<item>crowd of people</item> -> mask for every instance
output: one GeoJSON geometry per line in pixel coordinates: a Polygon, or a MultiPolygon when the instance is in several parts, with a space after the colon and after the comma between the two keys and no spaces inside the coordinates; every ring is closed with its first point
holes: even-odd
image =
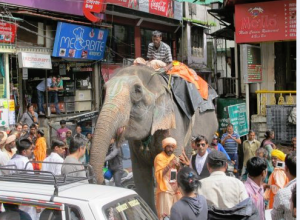
{"type": "MultiPolygon", "coordinates": [[[[50,148],[47,147],[47,142],[44,136],[44,131],[38,127],[38,122],[28,115],[28,118],[26,115],[22,117],[23,124],[19,123],[15,125],[15,129],[8,132],[0,131],[0,165],[6,169],[0,169],[0,174],[7,174],[27,170],[44,171],[51,172],[56,175],[64,174],[69,176],[82,177],[86,178],[86,173],[83,169],[82,163],[89,163],[89,155],[92,139],[91,133],[88,133],[86,136],[81,133],[81,127],[77,125],[75,135],[72,136],[72,131],[66,127],[66,121],[63,120],[59,122],[61,126],[57,131],[57,137],[52,139],[50,148]]],[[[20,210],[27,212],[32,220],[39,219],[39,215],[41,211],[39,208],[32,207],[20,206],[20,210]]],[[[28,112],[30,112],[32,106],[28,106],[28,112]]]]}
{"type": "Polygon", "coordinates": [[[156,183],[156,209],[159,219],[183,220],[184,219],[222,219],[231,219],[232,215],[242,215],[241,219],[255,219],[266,220],[265,213],[267,209],[271,210],[272,220],[289,219],[295,219],[296,215],[296,202],[294,202],[296,191],[296,138],[294,137],[292,141],[292,148],[284,152],[278,149],[272,141],[274,135],[274,131],[266,131],[265,138],[262,142],[257,141],[254,131],[250,130],[246,140],[242,143],[239,134],[233,131],[233,125],[229,124],[226,131],[222,136],[220,141],[218,141],[218,135],[214,135],[212,143],[208,143],[208,139],[204,136],[192,137],[191,143],[192,155],[189,159],[184,152],[178,157],[175,156],[174,151],[177,146],[176,140],[171,137],[165,138],[162,142],[163,151],[157,155],[154,162],[156,183]],[[243,160],[241,172],[238,169],[239,158],[238,149],[238,144],[242,144],[242,148],[243,160]],[[228,175],[228,164],[232,164],[234,168],[232,175],[228,175]]]}

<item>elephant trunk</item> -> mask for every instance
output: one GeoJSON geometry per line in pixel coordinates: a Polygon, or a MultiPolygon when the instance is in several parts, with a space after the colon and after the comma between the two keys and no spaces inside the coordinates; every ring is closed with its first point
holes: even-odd
{"type": "MultiPolygon", "coordinates": [[[[104,180],[103,173],[103,167],[105,160],[106,155],[112,138],[115,138],[117,132],[120,127],[124,127],[128,123],[130,112],[130,107],[128,98],[121,97],[117,97],[111,98],[108,94],[105,100],[109,99],[104,105],[98,118],[94,134],[93,145],[92,143],[90,162],[93,168],[98,184],[102,184],[104,180]]],[[[123,92],[122,96],[124,95],[128,97],[129,93],[128,91],[123,92]]]]}

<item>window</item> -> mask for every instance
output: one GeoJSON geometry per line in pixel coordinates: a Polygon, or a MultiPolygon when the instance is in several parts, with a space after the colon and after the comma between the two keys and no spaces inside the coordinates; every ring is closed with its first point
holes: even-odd
{"type": "Polygon", "coordinates": [[[84,220],[83,216],[79,208],[74,206],[68,205],[67,206],[67,216],[69,216],[65,219],[70,220],[84,220]]]}
{"type": "Polygon", "coordinates": [[[135,56],[134,39],[134,28],[130,26],[116,25],[116,23],[113,27],[112,31],[109,31],[109,33],[107,41],[107,47],[105,55],[106,57],[107,62],[122,63],[123,63],[123,58],[134,58],[135,56]]]}
{"type": "Polygon", "coordinates": [[[202,28],[196,26],[192,26],[191,31],[191,48],[192,56],[196,57],[203,58],[203,28],[202,28]]]}
{"type": "Polygon", "coordinates": [[[138,220],[150,220],[157,219],[151,209],[146,205],[144,201],[139,198],[141,197],[135,196],[129,196],[131,197],[124,198],[109,204],[104,207],[104,213],[108,220],[129,220],[133,219],[138,220]]]}

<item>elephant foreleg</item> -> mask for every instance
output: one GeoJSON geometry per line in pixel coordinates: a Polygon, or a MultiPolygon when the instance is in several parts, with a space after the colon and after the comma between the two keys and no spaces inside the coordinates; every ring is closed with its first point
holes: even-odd
{"type": "Polygon", "coordinates": [[[154,212],[155,214],[156,212],[154,197],[154,190],[153,167],[145,163],[139,158],[137,153],[133,148],[135,147],[133,143],[131,142],[130,141],[131,151],[131,155],[133,174],[135,184],[137,193],[141,196],[154,212]]]}

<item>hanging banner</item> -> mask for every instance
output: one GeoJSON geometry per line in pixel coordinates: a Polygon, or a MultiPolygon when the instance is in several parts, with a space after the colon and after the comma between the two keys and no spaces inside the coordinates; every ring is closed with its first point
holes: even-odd
{"type": "Polygon", "coordinates": [[[14,43],[15,39],[16,32],[17,28],[17,25],[13,23],[9,23],[1,21],[0,22],[0,43],[14,43]]]}
{"type": "Polygon", "coordinates": [[[262,67],[261,54],[261,50],[259,46],[249,45],[245,44],[241,44],[243,45],[240,45],[241,49],[241,66],[243,74],[243,79],[244,83],[257,83],[262,82],[262,67]]]}
{"type": "Polygon", "coordinates": [[[236,42],[239,43],[262,42],[275,41],[296,40],[296,0],[286,0],[282,1],[262,2],[247,4],[241,4],[235,5],[235,26],[236,42]]]}
{"type": "Polygon", "coordinates": [[[0,127],[8,127],[9,123],[9,117],[7,116],[9,115],[8,111],[9,113],[8,109],[0,108],[0,127]]]}
{"type": "Polygon", "coordinates": [[[239,104],[228,106],[228,110],[230,121],[230,122],[233,126],[234,130],[235,131],[241,136],[247,135],[249,130],[247,119],[246,106],[245,102],[241,104],[239,104]]]}
{"type": "Polygon", "coordinates": [[[58,24],[55,39],[52,56],[56,57],[75,58],[94,60],[102,60],[104,56],[107,38],[108,34],[108,30],[89,27],[61,22],[58,22],[58,24]]]}
{"type": "Polygon", "coordinates": [[[99,14],[105,11],[106,7],[105,0],[84,0],[83,7],[83,12],[86,18],[95,23],[101,21],[103,17],[102,18],[95,15],[94,13],[99,14]]]}
{"type": "Polygon", "coordinates": [[[106,3],[112,4],[120,6],[137,10],[152,14],[170,18],[173,18],[177,20],[181,20],[182,18],[182,2],[179,2],[171,0],[106,0],[106,3]]]}

